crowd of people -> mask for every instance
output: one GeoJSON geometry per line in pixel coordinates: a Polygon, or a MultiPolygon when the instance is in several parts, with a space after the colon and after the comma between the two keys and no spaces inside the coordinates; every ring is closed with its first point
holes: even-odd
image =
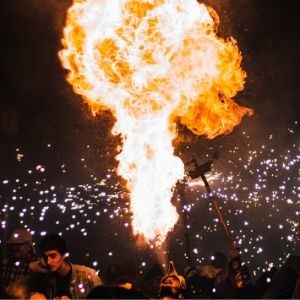
{"type": "Polygon", "coordinates": [[[69,259],[69,251],[66,241],[63,236],[53,233],[45,235],[38,245],[40,258],[36,253],[31,234],[26,228],[17,228],[6,242],[6,254],[1,263],[0,273],[1,299],[300,299],[300,248],[298,243],[295,248],[295,252],[290,255],[285,263],[278,269],[273,268],[264,273],[254,282],[246,265],[242,260],[240,253],[234,249],[229,260],[223,252],[217,252],[212,255],[211,260],[208,264],[192,267],[187,267],[182,275],[177,273],[174,262],[170,261],[167,273],[159,263],[152,265],[144,279],[130,277],[124,268],[119,270],[117,265],[111,267],[108,271],[107,282],[104,282],[96,271],[89,267],[72,263],[69,259]]]}

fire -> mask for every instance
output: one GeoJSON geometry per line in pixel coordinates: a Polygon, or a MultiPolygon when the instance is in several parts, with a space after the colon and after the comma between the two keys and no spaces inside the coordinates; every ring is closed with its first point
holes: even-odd
{"type": "Polygon", "coordinates": [[[126,180],[131,199],[132,222],[134,234],[142,234],[148,242],[161,245],[178,220],[176,209],[171,203],[172,189],[176,182],[184,176],[184,166],[182,161],[174,155],[172,141],[176,136],[175,120],[179,120],[197,135],[205,135],[209,138],[230,133],[246,114],[250,115],[252,111],[247,108],[238,106],[232,99],[244,86],[245,73],[241,68],[241,55],[234,39],[225,40],[217,36],[216,14],[210,9],[194,0],[73,0],[73,5],[69,8],[62,42],[63,48],[58,54],[65,69],[69,70],[67,78],[76,93],[80,94],[91,107],[94,112],[103,109],[111,109],[117,120],[112,132],[123,136],[122,152],[116,157],[119,161],[118,173],[126,180]]]}

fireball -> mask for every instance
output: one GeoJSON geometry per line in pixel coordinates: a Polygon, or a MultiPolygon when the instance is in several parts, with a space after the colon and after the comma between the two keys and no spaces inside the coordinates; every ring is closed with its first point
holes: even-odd
{"type": "Polygon", "coordinates": [[[119,164],[117,172],[126,180],[131,202],[133,234],[142,234],[147,242],[161,245],[178,220],[176,209],[171,203],[173,185],[184,176],[184,165],[180,158],[175,156],[172,142],[176,135],[176,120],[187,126],[195,134],[213,138],[222,134],[229,134],[246,114],[251,115],[253,110],[237,105],[232,98],[244,87],[245,73],[241,68],[242,57],[233,38],[225,40],[217,36],[217,15],[213,10],[193,0],[73,0],[73,5],[69,8],[62,41],[63,49],[58,53],[63,66],[68,70],[67,80],[72,86],[75,93],[80,94],[94,112],[106,109],[110,110],[116,117],[113,133],[122,135],[122,150],[117,157],[119,164]]]}

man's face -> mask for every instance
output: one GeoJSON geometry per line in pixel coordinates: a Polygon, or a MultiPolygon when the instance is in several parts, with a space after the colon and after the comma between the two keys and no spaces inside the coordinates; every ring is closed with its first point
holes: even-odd
{"type": "Polygon", "coordinates": [[[12,255],[14,259],[20,260],[24,260],[30,252],[31,250],[31,246],[30,244],[26,242],[27,243],[15,244],[10,244],[10,250],[12,255]]]}
{"type": "Polygon", "coordinates": [[[65,258],[65,256],[61,254],[56,250],[48,250],[43,253],[43,258],[48,268],[51,272],[55,272],[63,265],[65,258]]]}
{"type": "Polygon", "coordinates": [[[180,283],[178,279],[172,276],[168,277],[161,283],[161,286],[166,286],[176,289],[180,289],[180,283]]]}
{"type": "Polygon", "coordinates": [[[172,276],[165,278],[164,280],[160,285],[160,296],[161,298],[168,297],[176,297],[176,296],[181,290],[181,288],[180,283],[178,279],[172,276]]]}

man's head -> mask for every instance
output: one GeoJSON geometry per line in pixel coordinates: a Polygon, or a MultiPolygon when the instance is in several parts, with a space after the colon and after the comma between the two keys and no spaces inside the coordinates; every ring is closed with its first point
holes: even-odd
{"type": "Polygon", "coordinates": [[[56,272],[57,271],[64,265],[65,261],[65,259],[68,255],[68,249],[66,243],[66,242],[63,237],[62,237],[57,234],[47,234],[41,241],[39,245],[39,248],[42,253],[43,257],[48,269],[52,272],[56,272]]]}
{"type": "Polygon", "coordinates": [[[9,247],[10,253],[13,259],[17,259],[22,260],[26,259],[29,253],[33,252],[32,240],[32,236],[31,233],[24,228],[19,228],[15,230],[14,230],[11,235],[7,243],[9,247]]]}
{"type": "Polygon", "coordinates": [[[222,253],[224,252],[217,251],[219,252],[215,252],[211,257],[210,264],[214,266],[215,268],[220,269],[225,269],[227,265],[228,262],[226,254],[222,253]]]}
{"type": "Polygon", "coordinates": [[[176,299],[181,298],[181,296],[186,287],[186,285],[184,277],[179,275],[178,274],[175,269],[174,264],[172,261],[169,264],[169,268],[168,272],[162,279],[160,285],[160,298],[163,299],[167,298],[170,299],[176,299]]]}

